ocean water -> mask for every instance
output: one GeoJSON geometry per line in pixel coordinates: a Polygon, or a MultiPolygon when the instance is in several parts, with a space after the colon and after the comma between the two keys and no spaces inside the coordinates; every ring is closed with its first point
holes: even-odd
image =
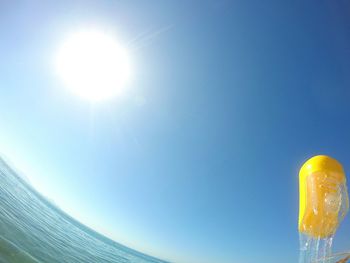
{"type": "Polygon", "coordinates": [[[138,252],[115,242],[99,234],[76,221],[56,207],[47,200],[36,191],[24,180],[6,163],[0,157],[0,263],[35,263],[42,262],[53,263],[76,262],[107,263],[111,262],[124,263],[164,263],[165,261],[154,258],[138,252]]]}

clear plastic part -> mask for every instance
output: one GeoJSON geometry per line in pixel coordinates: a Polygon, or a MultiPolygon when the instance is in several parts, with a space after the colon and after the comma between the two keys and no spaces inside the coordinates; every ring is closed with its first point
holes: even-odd
{"type": "Polygon", "coordinates": [[[306,185],[307,189],[307,206],[300,227],[300,250],[299,263],[343,263],[350,262],[350,255],[346,253],[332,256],[332,244],[335,233],[341,221],[343,220],[349,209],[348,193],[345,181],[341,182],[331,173],[319,172],[308,176],[306,185]]]}
{"type": "MultiPolygon", "coordinates": [[[[335,254],[331,256],[326,258],[328,261],[326,262],[335,263],[346,263],[350,262],[350,252],[346,252],[348,253],[343,253],[335,254]]],[[[318,263],[323,262],[322,259],[320,260],[315,261],[315,263],[318,263]]]]}
{"type": "Polygon", "coordinates": [[[324,239],[311,237],[304,234],[300,233],[300,248],[299,263],[311,263],[315,262],[324,263],[330,263],[333,261],[330,261],[332,243],[333,241],[333,237],[323,238],[324,239]]]}

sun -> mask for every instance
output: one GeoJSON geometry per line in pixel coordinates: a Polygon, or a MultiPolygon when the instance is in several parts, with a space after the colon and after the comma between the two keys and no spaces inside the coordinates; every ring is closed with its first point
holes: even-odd
{"type": "Polygon", "coordinates": [[[114,36],[100,31],[88,30],[74,33],[63,42],[57,53],[55,60],[55,64],[56,72],[63,81],[64,86],[77,95],[92,102],[97,102],[112,98],[121,93],[130,79],[130,62],[127,50],[122,47],[114,36]]]}

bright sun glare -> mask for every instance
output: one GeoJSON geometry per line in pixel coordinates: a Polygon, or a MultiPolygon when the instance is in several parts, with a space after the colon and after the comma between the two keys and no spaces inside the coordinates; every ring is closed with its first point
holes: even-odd
{"type": "Polygon", "coordinates": [[[70,90],[79,96],[93,102],[97,102],[111,98],[119,94],[125,87],[130,77],[130,64],[127,52],[118,42],[113,36],[97,31],[83,31],[71,35],[62,45],[59,50],[55,61],[57,73],[63,80],[65,86],[70,90]]]}

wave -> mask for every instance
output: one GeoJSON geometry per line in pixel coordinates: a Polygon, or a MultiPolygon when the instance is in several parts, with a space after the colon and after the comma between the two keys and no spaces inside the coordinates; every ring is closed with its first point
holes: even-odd
{"type": "Polygon", "coordinates": [[[165,263],[167,262],[147,255],[122,245],[98,233],[77,221],[61,210],[45,198],[20,176],[0,157],[0,263],[36,263],[40,262],[51,263],[91,263],[165,263]]]}

